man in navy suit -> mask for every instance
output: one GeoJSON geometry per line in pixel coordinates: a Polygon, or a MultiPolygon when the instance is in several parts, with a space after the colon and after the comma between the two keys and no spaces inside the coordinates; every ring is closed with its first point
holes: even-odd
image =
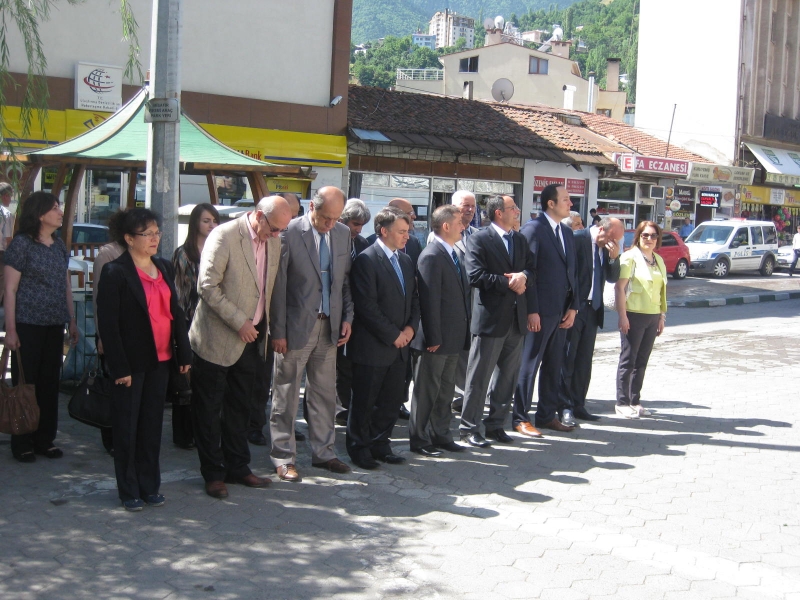
{"type": "Polygon", "coordinates": [[[418,264],[418,283],[422,324],[412,344],[415,382],[410,411],[409,436],[411,450],[424,456],[441,456],[441,448],[451,452],[459,452],[465,449],[453,441],[450,431],[450,407],[455,386],[455,376],[460,352],[469,347],[470,288],[464,266],[454,246],[460,241],[463,228],[460,210],[450,204],[435,209],[431,221],[434,237],[422,252],[418,264]]]}
{"type": "Polygon", "coordinates": [[[390,438],[401,405],[405,399],[405,378],[409,357],[409,344],[414,337],[419,323],[420,313],[416,282],[416,270],[410,258],[400,251],[408,241],[411,219],[399,209],[388,207],[379,212],[375,218],[376,242],[356,257],[351,270],[351,290],[355,311],[352,333],[348,347],[353,365],[352,397],[347,426],[346,446],[349,456],[357,466],[370,470],[378,466],[376,459],[391,464],[401,463],[405,460],[391,451],[390,438]]]}
{"type": "Polygon", "coordinates": [[[460,425],[460,438],[475,447],[485,447],[491,444],[480,434],[479,427],[488,391],[490,408],[488,417],[483,420],[487,438],[507,444],[513,440],[503,429],[519,370],[523,340],[532,323],[528,301],[534,277],[534,259],[523,236],[512,228],[519,218],[519,209],[510,196],[494,196],[487,199],[486,210],[492,221],[490,225],[468,237],[465,265],[470,284],[475,289],[471,325],[472,340],[467,369],[465,394],[460,425]]]}
{"type": "Polygon", "coordinates": [[[559,390],[561,420],[564,425],[575,424],[574,417],[583,420],[595,421],[601,418],[586,411],[585,402],[591,377],[592,360],[598,327],[603,328],[604,318],[603,289],[606,282],[613,284],[619,279],[620,269],[619,257],[620,251],[618,241],[624,236],[624,226],[619,219],[604,217],[597,226],[574,232],[577,260],[578,288],[580,292],[580,308],[573,326],[568,332],[559,390]]]}
{"type": "Polygon", "coordinates": [[[542,214],[525,224],[521,231],[536,259],[536,281],[532,289],[530,311],[533,315],[532,331],[526,336],[521,367],[514,400],[513,425],[516,432],[529,437],[541,437],[540,428],[571,432],[573,428],[563,425],[557,417],[559,379],[563,360],[567,329],[572,327],[579,305],[575,247],[572,230],[560,222],[569,215],[572,204],[564,185],[547,185],[541,193],[542,214]],[[539,394],[534,427],[529,416],[537,370],[540,371],[539,394]]]}

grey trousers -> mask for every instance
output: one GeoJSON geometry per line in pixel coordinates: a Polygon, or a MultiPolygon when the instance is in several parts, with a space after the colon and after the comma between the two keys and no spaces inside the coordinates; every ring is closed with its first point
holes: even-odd
{"type": "Polygon", "coordinates": [[[639,405],[641,390],[648,362],[657,334],[657,327],[660,318],[660,314],[647,314],[628,312],[627,315],[630,326],[628,334],[621,334],[621,350],[617,374],[617,405],[639,405]]]}
{"type": "Polygon", "coordinates": [[[313,463],[321,463],[335,458],[335,425],[334,421],[336,402],[335,378],[336,374],[336,346],[332,344],[330,319],[317,320],[305,348],[289,351],[283,355],[276,354],[272,404],[270,416],[270,430],[272,445],[270,457],[275,467],[286,464],[294,464],[296,459],[296,446],[294,425],[299,403],[299,394],[302,376],[305,368],[307,380],[305,397],[307,409],[307,419],[313,463]]]}
{"type": "Polygon", "coordinates": [[[513,323],[508,333],[502,337],[493,337],[473,336],[467,370],[465,395],[460,424],[461,436],[479,432],[479,421],[482,417],[488,390],[489,414],[483,421],[486,431],[502,428],[508,415],[508,409],[513,397],[521,362],[524,336],[518,331],[513,323]]]}
{"type": "Polygon", "coordinates": [[[414,381],[409,424],[409,440],[411,450],[416,450],[425,446],[445,444],[453,441],[450,431],[450,405],[452,401],[455,384],[454,378],[459,358],[458,354],[438,354],[414,351],[412,360],[414,368],[414,381]]]}

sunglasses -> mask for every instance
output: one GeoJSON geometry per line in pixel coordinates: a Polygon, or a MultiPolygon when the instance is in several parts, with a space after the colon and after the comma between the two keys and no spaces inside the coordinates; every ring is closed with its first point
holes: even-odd
{"type": "Polygon", "coordinates": [[[655,240],[658,238],[658,234],[654,233],[641,233],[640,236],[642,239],[651,240],[649,239],[655,240]]]}

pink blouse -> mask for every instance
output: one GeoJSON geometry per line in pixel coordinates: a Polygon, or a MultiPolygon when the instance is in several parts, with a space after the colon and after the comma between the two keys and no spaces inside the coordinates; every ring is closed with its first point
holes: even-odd
{"type": "Polygon", "coordinates": [[[169,360],[172,356],[172,323],[173,318],[170,307],[171,293],[169,286],[163,278],[161,271],[157,269],[158,276],[154,279],[145,272],[137,267],[137,271],[143,286],[146,298],[150,320],[156,347],[158,360],[161,362],[169,360]]]}

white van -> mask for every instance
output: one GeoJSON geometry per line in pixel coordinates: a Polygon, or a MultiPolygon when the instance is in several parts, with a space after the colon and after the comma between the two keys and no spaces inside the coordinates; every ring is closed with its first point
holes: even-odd
{"type": "Polygon", "coordinates": [[[710,221],[700,224],[685,240],[691,255],[691,271],[697,273],[709,273],[718,278],[725,277],[729,272],[750,271],[758,271],[764,276],[772,275],[777,261],[776,256],[778,249],[777,232],[774,223],[767,221],[725,220],[723,221],[710,221]]]}

